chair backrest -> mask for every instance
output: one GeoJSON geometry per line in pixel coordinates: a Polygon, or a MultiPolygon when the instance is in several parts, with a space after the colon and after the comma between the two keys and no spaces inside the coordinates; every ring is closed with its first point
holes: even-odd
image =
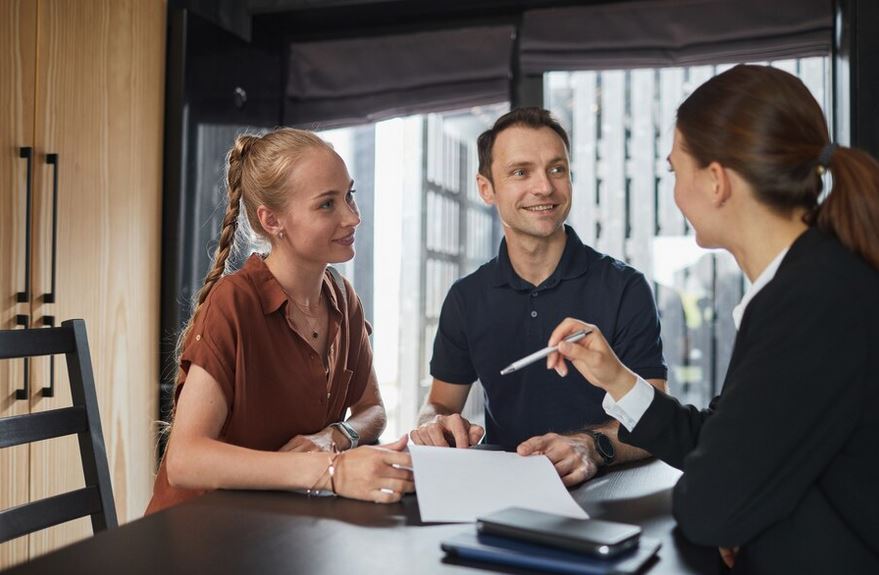
{"type": "Polygon", "coordinates": [[[84,488],[2,510],[0,510],[0,543],[8,540],[80,517],[90,516],[95,533],[118,525],[113,499],[109,468],[99,414],[93,373],[84,320],[77,319],[63,322],[61,327],[0,331],[0,359],[7,359],[60,354],[65,354],[72,397],[72,406],[38,413],[0,418],[0,449],[68,435],[77,434],[85,482],[84,488]]]}

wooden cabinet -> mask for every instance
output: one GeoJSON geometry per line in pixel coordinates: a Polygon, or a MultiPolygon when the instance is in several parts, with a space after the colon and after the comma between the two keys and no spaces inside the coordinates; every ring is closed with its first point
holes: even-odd
{"type": "MultiPolygon", "coordinates": [[[[35,328],[73,318],[86,320],[119,522],[140,517],[150,496],[154,461],[154,422],[157,417],[163,100],[166,2],[161,0],[0,0],[0,288],[0,321],[3,329],[12,329],[24,318],[35,328]],[[31,148],[30,174],[27,159],[21,157],[20,148],[31,148]],[[27,273],[30,285],[26,298],[16,297],[25,287],[27,273]],[[27,190],[31,191],[30,219],[27,215],[27,190]]],[[[0,451],[0,507],[4,508],[81,486],[83,482],[77,443],[73,437],[0,451]]],[[[28,362],[0,362],[0,416],[40,411],[70,404],[64,359],[35,358],[28,362]],[[29,381],[27,397],[18,400],[16,392],[24,387],[25,370],[29,381]],[[54,378],[54,394],[46,392],[54,378]]],[[[89,520],[82,519],[0,545],[0,569],[92,534],[89,520]]]]}

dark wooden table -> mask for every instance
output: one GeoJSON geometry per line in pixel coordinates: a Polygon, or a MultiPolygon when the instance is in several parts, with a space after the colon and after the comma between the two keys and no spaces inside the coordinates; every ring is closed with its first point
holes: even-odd
{"type": "MultiPolygon", "coordinates": [[[[131,523],[54,552],[8,571],[5,575],[53,573],[76,574],[116,573],[157,575],[210,573],[215,575],[276,573],[405,575],[427,573],[534,573],[510,569],[494,569],[445,559],[439,545],[443,539],[474,528],[472,524],[422,524],[415,496],[406,496],[401,503],[387,506],[338,498],[314,498],[282,492],[218,491],[155,515],[131,523]]],[[[659,558],[650,563],[648,574],[716,573],[719,569],[718,551],[689,544],[680,535],[671,516],[671,490],[680,473],[660,462],[650,461],[619,468],[595,478],[572,493],[591,516],[641,525],[646,535],[662,540],[659,558]]]]}

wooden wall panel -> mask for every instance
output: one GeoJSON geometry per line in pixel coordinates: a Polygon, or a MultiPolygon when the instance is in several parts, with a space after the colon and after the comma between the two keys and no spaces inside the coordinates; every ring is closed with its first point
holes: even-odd
{"type": "MultiPolygon", "coordinates": [[[[36,131],[38,154],[36,174],[38,236],[34,280],[38,292],[49,290],[51,251],[51,168],[44,164],[44,152],[58,153],[59,186],[58,201],[57,303],[39,303],[34,317],[82,318],[86,321],[118,514],[121,522],[141,516],[150,495],[154,459],[153,422],[157,415],[161,162],[164,66],[165,1],[80,1],[48,0],[40,3],[36,131]]],[[[82,485],[78,451],[73,440],[33,446],[31,456],[31,498],[44,497],[82,485]]],[[[90,523],[78,521],[31,535],[32,553],[41,553],[90,534],[90,523]]],[[[56,397],[32,396],[34,412],[65,405],[70,401],[62,358],[56,358],[56,397]]],[[[41,360],[34,373],[43,382],[47,381],[48,360],[41,360]]]]}
{"type": "MultiPolygon", "coordinates": [[[[19,147],[32,145],[34,115],[33,100],[36,46],[36,4],[27,0],[0,0],[0,329],[13,329],[16,314],[29,314],[29,304],[16,302],[16,293],[24,289],[26,214],[26,161],[19,157],[19,147]]],[[[0,450],[0,509],[26,503],[28,496],[28,446],[0,450]]],[[[28,401],[16,400],[15,392],[23,386],[23,360],[0,361],[0,418],[28,413],[28,401]]],[[[0,570],[26,559],[28,555],[28,538],[22,537],[0,545],[0,570]]]]}

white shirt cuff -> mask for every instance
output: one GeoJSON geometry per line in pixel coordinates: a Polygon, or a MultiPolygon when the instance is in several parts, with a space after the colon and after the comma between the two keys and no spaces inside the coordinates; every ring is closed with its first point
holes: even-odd
{"type": "Polygon", "coordinates": [[[655,393],[655,388],[638,375],[635,386],[618,401],[614,400],[611,395],[606,393],[602,403],[602,406],[607,414],[620,422],[628,431],[632,431],[651,404],[655,393]]]}

